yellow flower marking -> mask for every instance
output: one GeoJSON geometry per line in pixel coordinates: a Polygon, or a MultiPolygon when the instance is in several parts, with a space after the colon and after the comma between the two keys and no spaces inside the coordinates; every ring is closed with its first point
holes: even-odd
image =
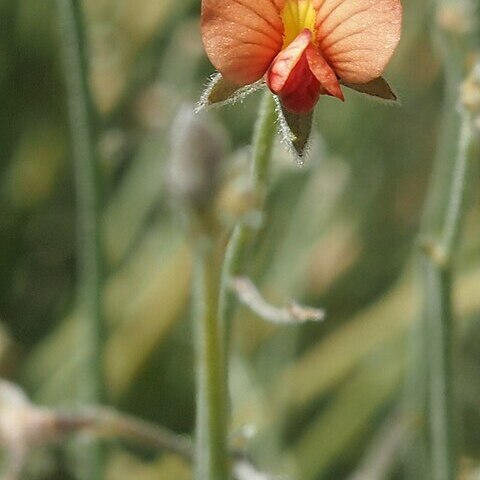
{"type": "Polygon", "coordinates": [[[285,48],[305,29],[309,29],[313,34],[313,39],[315,39],[315,28],[316,12],[313,6],[313,0],[287,0],[281,12],[281,16],[284,26],[284,39],[283,48],[285,48]]]}

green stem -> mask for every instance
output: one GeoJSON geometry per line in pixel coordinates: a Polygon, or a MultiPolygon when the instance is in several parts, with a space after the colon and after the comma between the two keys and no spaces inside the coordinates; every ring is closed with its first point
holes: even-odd
{"type": "Polygon", "coordinates": [[[457,155],[453,157],[448,182],[442,184],[448,187],[447,203],[441,205],[438,217],[442,219],[436,231],[425,234],[428,242],[423,245],[422,267],[423,271],[424,317],[426,334],[425,343],[427,350],[428,384],[428,423],[430,431],[431,453],[431,473],[433,480],[455,480],[457,472],[457,463],[455,447],[455,412],[453,378],[454,315],[452,301],[453,258],[459,244],[460,235],[465,218],[467,208],[468,186],[474,162],[478,157],[478,137],[475,133],[472,119],[467,112],[463,112],[458,143],[457,155]]]}
{"type": "Polygon", "coordinates": [[[271,158],[271,154],[276,131],[276,123],[277,119],[276,114],[276,105],[273,97],[271,93],[267,90],[260,105],[258,118],[255,127],[253,142],[252,169],[251,174],[255,190],[259,198],[259,202],[258,206],[259,210],[263,210],[265,197],[269,181],[271,158]]]}
{"type": "MultiPolygon", "coordinates": [[[[404,406],[407,418],[411,419],[413,426],[418,426],[414,430],[410,444],[408,446],[403,478],[408,479],[420,479],[431,480],[428,475],[429,467],[428,461],[429,451],[427,433],[423,427],[426,408],[427,389],[426,379],[428,378],[427,353],[425,350],[426,340],[428,337],[428,331],[425,321],[420,321],[410,330],[408,347],[409,353],[406,376],[404,406]]],[[[424,311],[421,316],[422,320],[426,318],[426,309],[424,305],[424,311]]]]}
{"type": "MultiPolygon", "coordinates": [[[[256,229],[245,221],[235,227],[235,229],[227,247],[221,268],[215,246],[214,235],[208,233],[211,229],[205,227],[206,233],[197,241],[196,256],[196,303],[195,317],[197,350],[197,431],[196,454],[196,479],[201,480],[225,480],[231,477],[231,465],[227,440],[228,424],[228,365],[229,329],[236,301],[230,287],[231,278],[241,273],[247,251],[256,229]]],[[[257,202],[255,207],[259,214],[263,213],[268,183],[271,152],[276,129],[275,124],[275,102],[270,92],[266,92],[260,110],[254,133],[252,167],[251,175],[257,202]]]]}
{"type": "MultiPolygon", "coordinates": [[[[218,259],[215,253],[215,243],[209,234],[203,237],[197,242],[196,295],[196,311],[195,319],[197,331],[197,412],[196,479],[201,480],[225,480],[231,477],[231,466],[229,461],[227,436],[228,428],[228,363],[229,331],[236,302],[235,297],[230,288],[230,280],[241,273],[248,248],[256,231],[254,227],[243,221],[236,227],[228,244],[221,269],[221,275],[218,275],[218,259]]],[[[270,92],[266,92],[260,108],[259,116],[255,128],[253,144],[252,170],[251,175],[257,201],[256,208],[259,214],[263,213],[269,175],[271,153],[276,129],[275,102],[270,92]]]]}
{"type": "Polygon", "coordinates": [[[196,252],[196,275],[195,284],[196,290],[195,313],[194,318],[196,331],[197,399],[196,480],[226,480],[230,478],[231,463],[229,458],[228,437],[227,366],[224,339],[223,325],[218,317],[218,302],[220,291],[220,278],[215,243],[211,237],[203,236],[197,241],[196,252]]]}
{"type": "MultiPolygon", "coordinates": [[[[253,186],[257,202],[256,207],[256,213],[263,216],[266,194],[268,186],[272,149],[276,131],[276,109],[274,98],[270,92],[266,91],[260,107],[254,133],[251,175],[253,186]]],[[[230,288],[231,279],[242,274],[248,249],[258,229],[244,221],[236,226],[228,244],[222,271],[222,283],[220,303],[220,316],[222,324],[225,325],[225,333],[228,338],[237,298],[230,288]]]]}
{"type": "MultiPolygon", "coordinates": [[[[93,124],[92,99],[88,81],[88,64],[86,52],[86,36],[82,9],[80,0],[57,0],[61,44],[65,74],[73,158],[77,209],[77,303],[78,312],[83,320],[82,329],[83,338],[79,343],[82,353],[86,351],[84,365],[78,379],[80,391],[78,401],[84,404],[100,404],[104,398],[104,384],[102,368],[103,323],[102,319],[101,298],[102,269],[99,233],[99,175],[93,124]]],[[[82,450],[82,457],[79,470],[81,477],[90,480],[101,478],[101,453],[97,445],[92,444],[82,450]]]]}
{"type": "Polygon", "coordinates": [[[433,480],[454,480],[456,476],[456,459],[454,433],[453,364],[452,348],[453,340],[453,320],[451,300],[451,272],[440,268],[427,257],[424,261],[424,292],[426,304],[425,320],[429,341],[429,347],[427,359],[428,369],[428,422],[430,433],[431,465],[431,474],[433,480]]]}
{"type": "Polygon", "coordinates": [[[429,454],[430,460],[428,478],[434,480],[455,480],[457,473],[457,456],[455,446],[455,404],[453,383],[454,361],[454,315],[452,303],[453,264],[454,256],[458,248],[462,226],[466,215],[468,183],[478,141],[474,137],[472,120],[464,107],[458,115],[459,91],[467,58],[473,44],[478,45],[478,34],[467,25],[470,19],[466,17],[470,0],[435,0],[437,10],[439,50],[444,62],[445,80],[445,92],[443,126],[439,136],[436,159],[429,193],[425,207],[421,235],[421,265],[423,297],[423,327],[418,330],[422,334],[421,343],[425,356],[417,355],[418,360],[425,360],[426,369],[419,365],[416,381],[417,385],[427,384],[424,396],[417,394],[417,407],[419,411],[425,403],[428,429],[429,454]],[[452,17],[465,21],[465,28],[451,22],[452,17]],[[424,372],[424,378],[419,377],[424,372]]]}
{"type": "Polygon", "coordinates": [[[444,261],[447,265],[451,263],[453,254],[459,242],[459,237],[464,219],[464,213],[468,203],[469,182],[473,173],[473,163],[478,157],[478,132],[474,130],[473,120],[468,112],[462,112],[462,120],[459,139],[458,152],[451,178],[451,191],[444,222],[441,243],[441,250],[444,261]]]}

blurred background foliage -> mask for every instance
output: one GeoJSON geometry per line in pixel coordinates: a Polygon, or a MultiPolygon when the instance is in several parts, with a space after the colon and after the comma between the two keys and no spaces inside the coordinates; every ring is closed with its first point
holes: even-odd
{"type": "MultiPolygon", "coordinates": [[[[267,325],[240,306],[235,319],[231,382],[234,430],[250,423],[259,430],[249,447],[257,463],[267,470],[308,479],[352,479],[366,457],[390,439],[399,442],[387,478],[402,478],[408,458],[408,436],[399,426],[408,421],[397,414],[404,399],[404,381],[410,330],[419,314],[414,252],[420,217],[439,133],[443,81],[433,35],[432,6],[426,1],[404,0],[404,37],[386,75],[401,96],[402,108],[384,106],[347,91],[345,104],[323,97],[316,110],[316,128],[311,155],[304,168],[297,168],[279,141],[275,148],[266,222],[248,263],[248,271],[268,299],[279,304],[291,298],[327,309],[327,321],[295,328],[267,325]]],[[[212,68],[204,55],[199,35],[199,0],[85,0],[90,45],[91,83],[98,112],[99,147],[103,180],[102,235],[107,271],[103,294],[108,336],[105,352],[109,403],[123,410],[189,435],[194,423],[194,384],[190,313],[191,251],[176,213],[168,201],[165,168],[169,155],[169,132],[175,113],[183,103],[196,101],[212,68]]],[[[74,405],[77,384],[76,367],[82,356],[73,306],[75,278],[75,209],[66,106],[55,6],[50,0],[0,0],[0,91],[3,99],[0,114],[1,169],[0,186],[0,374],[20,384],[38,404],[74,405]]],[[[462,466],[466,472],[480,467],[480,265],[479,240],[480,204],[476,187],[460,258],[454,298],[459,320],[457,395],[460,402],[462,466]]],[[[117,445],[109,446],[108,479],[190,479],[190,468],[174,455],[153,456],[117,445]]],[[[229,133],[230,157],[225,160],[225,183],[248,170],[248,150],[259,97],[256,93],[240,105],[214,111],[229,133]]],[[[31,478],[71,478],[68,457],[56,448],[32,459],[31,478]]]]}

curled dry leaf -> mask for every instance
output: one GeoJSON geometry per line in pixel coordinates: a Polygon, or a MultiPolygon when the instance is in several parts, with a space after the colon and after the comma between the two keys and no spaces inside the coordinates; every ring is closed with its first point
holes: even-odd
{"type": "Polygon", "coordinates": [[[238,296],[239,300],[261,318],[269,322],[277,324],[299,324],[311,321],[321,321],[325,319],[325,313],[323,310],[304,306],[294,302],[284,307],[277,307],[268,303],[262,296],[251,280],[245,277],[235,277],[232,281],[231,286],[238,296]]]}

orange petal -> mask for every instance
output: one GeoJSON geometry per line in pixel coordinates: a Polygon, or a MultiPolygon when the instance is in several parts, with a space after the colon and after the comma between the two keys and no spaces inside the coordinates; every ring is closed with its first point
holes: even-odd
{"type": "Polygon", "coordinates": [[[310,44],[312,37],[312,32],[306,29],[305,28],[285,50],[281,51],[273,61],[267,74],[267,83],[272,92],[278,94],[284,89],[286,83],[295,67],[310,44]]]}
{"type": "Polygon", "coordinates": [[[343,101],[344,99],[343,93],[336,75],[335,73],[320,53],[317,47],[311,44],[310,44],[306,51],[307,61],[312,72],[325,90],[331,95],[338,98],[343,101]]]}
{"type": "Polygon", "coordinates": [[[399,41],[401,32],[402,9],[400,0],[316,0],[317,16],[316,25],[317,43],[324,57],[343,81],[354,83],[366,83],[381,76],[399,41]]]}
{"type": "Polygon", "coordinates": [[[278,8],[282,0],[202,0],[201,26],[202,30],[202,37],[206,52],[211,62],[226,79],[239,85],[244,85],[252,83],[260,79],[265,73],[272,61],[281,49],[283,41],[283,27],[278,8]]]}

